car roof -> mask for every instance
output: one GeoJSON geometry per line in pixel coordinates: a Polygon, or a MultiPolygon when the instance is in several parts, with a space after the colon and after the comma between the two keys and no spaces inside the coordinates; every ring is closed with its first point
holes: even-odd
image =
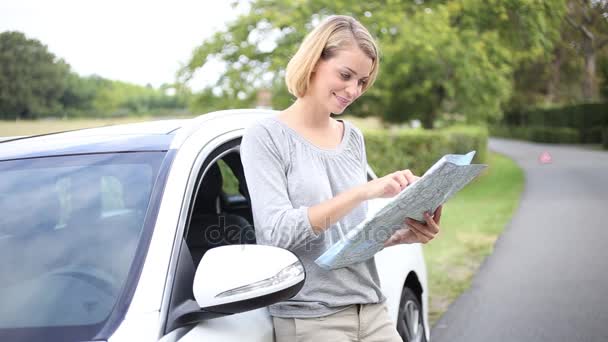
{"type": "Polygon", "coordinates": [[[45,156],[90,153],[123,152],[136,151],[167,151],[174,137],[174,133],[191,119],[174,119],[172,120],[159,120],[147,122],[115,125],[30,136],[14,137],[0,140],[0,160],[4,160],[45,156]]]}
{"type": "Polygon", "coordinates": [[[115,125],[30,136],[0,138],[0,160],[6,160],[75,154],[146,151],[165,151],[178,145],[190,134],[210,120],[217,119],[223,120],[227,126],[239,126],[241,121],[238,117],[244,115],[261,117],[270,113],[268,110],[241,109],[215,112],[188,119],[168,119],[137,123],[115,125]],[[180,138],[175,137],[181,133],[180,138]]]}

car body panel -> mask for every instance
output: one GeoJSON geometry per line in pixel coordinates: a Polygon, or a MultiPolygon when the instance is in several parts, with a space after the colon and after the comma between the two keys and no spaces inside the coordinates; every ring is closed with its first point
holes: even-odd
{"type": "Polygon", "coordinates": [[[273,341],[273,324],[267,308],[263,308],[234,315],[222,317],[203,322],[195,327],[178,341],[182,342],[215,341],[227,341],[268,342],[273,341]]]}
{"type": "MultiPolygon", "coordinates": [[[[192,328],[181,328],[164,336],[164,330],[176,261],[177,248],[182,242],[175,237],[182,236],[190,203],[190,194],[194,189],[202,162],[219,146],[227,141],[240,138],[246,128],[263,118],[277,113],[275,110],[232,110],[209,113],[192,119],[162,120],[144,124],[133,124],[82,130],[36,137],[25,137],[19,140],[0,143],[0,160],[14,158],[77,153],[100,153],[104,151],[123,151],[157,149],[175,152],[166,181],[148,250],[134,294],[123,319],[109,341],[191,341],[199,340],[248,341],[272,341],[272,321],[266,308],[205,321],[192,328]]],[[[390,317],[396,322],[402,288],[409,271],[416,274],[424,291],[422,295],[423,309],[427,308],[426,271],[420,245],[397,245],[386,249],[377,254],[376,261],[383,291],[387,298],[390,317]]],[[[368,216],[380,209],[387,199],[370,200],[368,216]]],[[[425,325],[428,331],[425,313],[425,325]]],[[[370,167],[369,172],[375,177],[370,167]]]]}
{"type": "MultiPolygon", "coordinates": [[[[383,293],[387,298],[387,304],[390,318],[396,323],[402,290],[405,284],[406,279],[410,272],[414,272],[421,284],[421,289],[427,289],[427,273],[422,248],[420,244],[416,244],[406,245],[402,244],[385,248],[375,255],[376,263],[383,293]]],[[[368,210],[368,217],[372,216],[391,200],[390,199],[383,198],[369,201],[368,210]]],[[[421,295],[421,303],[426,310],[427,307],[428,291],[424,291],[421,295]]],[[[427,333],[427,341],[429,337],[428,315],[424,314],[424,319],[425,330],[427,333]]]]}
{"type": "Polygon", "coordinates": [[[74,136],[69,133],[63,133],[68,135],[49,135],[5,142],[0,144],[0,160],[6,160],[22,158],[30,158],[46,156],[53,156],[88,153],[102,153],[128,151],[156,151],[167,150],[174,137],[170,135],[110,135],[74,136]]]}

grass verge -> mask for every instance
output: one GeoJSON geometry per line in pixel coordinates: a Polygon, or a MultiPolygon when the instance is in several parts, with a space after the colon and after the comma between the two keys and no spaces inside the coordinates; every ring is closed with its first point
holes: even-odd
{"type": "Polygon", "coordinates": [[[442,231],[433,241],[423,247],[428,271],[429,291],[429,321],[432,327],[447,309],[448,305],[470,286],[472,278],[484,258],[492,252],[495,241],[509,221],[518,205],[524,182],[524,173],[511,159],[496,153],[488,153],[488,169],[478,178],[462,190],[445,204],[441,221],[442,231]]]}

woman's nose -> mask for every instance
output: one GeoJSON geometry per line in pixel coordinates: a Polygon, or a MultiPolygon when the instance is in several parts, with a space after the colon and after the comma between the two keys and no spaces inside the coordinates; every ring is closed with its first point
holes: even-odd
{"type": "Polygon", "coordinates": [[[354,99],[358,97],[360,95],[361,91],[361,87],[358,81],[359,80],[349,81],[346,88],[346,92],[350,98],[350,99],[354,99]]]}

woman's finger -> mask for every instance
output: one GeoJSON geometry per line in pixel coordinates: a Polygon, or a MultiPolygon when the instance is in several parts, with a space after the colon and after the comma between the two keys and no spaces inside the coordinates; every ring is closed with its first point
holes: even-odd
{"type": "Polygon", "coordinates": [[[434,217],[433,217],[438,226],[439,225],[442,213],[442,205],[441,205],[435,210],[434,217]]]}
{"type": "Polygon", "coordinates": [[[393,178],[391,181],[389,186],[391,187],[391,194],[398,194],[404,186],[400,184],[397,180],[393,178]]]}
{"type": "Polygon", "coordinates": [[[438,229],[434,227],[429,225],[428,223],[426,224],[413,220],[411,220],[411,225],[415,227],[418,231],[424,234],[429,238],[433,238],[438,231],[438,229]]]}
{"type": "Polygon", "coordinates": [[[401,171],[404,176],[409,184],[411,184],[417,180],[417,177],[408,169],[401,171]]]}
{"type": "Polygon", "coordinates": [[[434,234],[427,229],[422,224],[418,223],[413,220],[411,220],[408,224],[414,231],[424,236],[429,239],[430,239],[434,238],[434,234]]]}
{"type": "Polygon", "coordinates": [[[408,180],[402,172],[397,171],[397,172],[394,173],[394,178],[399,184],[401,189],[405,188],[409,184],[408,180]]]}
{"type": "Polygon", "coordinates": [[[425,244],[430,240],[428,237],[415,228],[411,226],[410,229],[414,234],[419,242],[425,244]]]}
{"type": "Polygon", "coordinates": [[[407,236],[409,232],[409,228],[401,228],[393,233],[391,237],[384,243],[385,247],[405,242],[407,236]]]}
{"type": "Polygon", "coordinates": [[[434,217],[432,217],[427,213],[424,214],[424,215],[427,225],[426,223],[426,228],[431,232],[436,235],[439,231],[439,227],[435,220],[434,222],[434,217]]]}

